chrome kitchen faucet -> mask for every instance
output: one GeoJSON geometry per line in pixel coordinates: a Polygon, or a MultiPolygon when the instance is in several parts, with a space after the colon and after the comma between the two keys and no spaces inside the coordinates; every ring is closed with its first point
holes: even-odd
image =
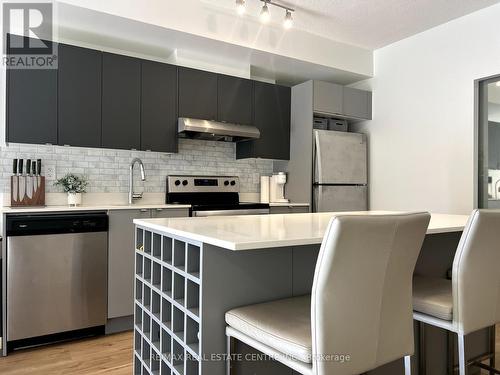
{"type": "Polygon", "coordinates": [[[134,158],[131,162],[129,166],[129,189],[128,204],[132,204],[134,200],[140,199],[143,197],[143,193],[134,193],[133,190],[133,172],[134,166],[137,162],[140,166],[141,180],[145,182],[146,178],[144,166],[142,160],[138,158],[134,158]]]}

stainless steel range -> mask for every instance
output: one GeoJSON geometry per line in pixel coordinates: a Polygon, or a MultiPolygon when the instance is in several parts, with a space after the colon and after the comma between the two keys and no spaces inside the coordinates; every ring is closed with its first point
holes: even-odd
{"type": "Polygon", "coordinates": [[[244,203],[239,201],[239,181],[238,177],[230,176],[189,176],[175,175],[167,177],[166,203],[171,204],[189,204],[192,206],[191,211],[191,216],[196,217],[234,215],[246,215],[269,214],[269,204],[257,203],[244,203]]]}

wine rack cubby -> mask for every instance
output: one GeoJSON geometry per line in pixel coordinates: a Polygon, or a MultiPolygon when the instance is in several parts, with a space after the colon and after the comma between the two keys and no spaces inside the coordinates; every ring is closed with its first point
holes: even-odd
{"type": "Polygon", "coordinates": [[[135,267],[134,350],[134,375],[199,375],[201,370],[201,318],[200,311],[202,286],[200,277],[201,245],[165,235],[149,230],[137,227],[135,246],[135,267]]]}

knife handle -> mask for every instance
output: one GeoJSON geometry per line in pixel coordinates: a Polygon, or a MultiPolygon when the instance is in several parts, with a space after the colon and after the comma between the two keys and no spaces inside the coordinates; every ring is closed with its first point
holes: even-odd
{"type": "Polygon", "coordinates": [[[31,174],[31,159],[27,159],[26,164],[26,174],[29,175],[31,174]]]}
{"type": "Polygon", "coordinates": [[[40,176],[41,174],[41,169],[42,161],[41,159],[37,159],[37,175],[40,176]]]}
{"type": "Polygon", "coordinates": [[[18,159],[13,159],[13,175],[17,175],[17,171],[18,159]]]}
{"type": "Polygon", "coordinates": [[[18,166],[19,174],[22,175],[23,173],[23,165],[24,161],[23,159],[19,159],[18,166]]]}
{"type": "Polygon", "coordinates": [[[36,162],[34,159],[32,162],[32,166],[31,171],[33,176],[36,175],[36,162]]]}

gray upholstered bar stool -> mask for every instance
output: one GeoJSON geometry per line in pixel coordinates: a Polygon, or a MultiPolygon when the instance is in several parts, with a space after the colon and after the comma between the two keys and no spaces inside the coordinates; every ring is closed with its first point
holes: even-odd
{"type": "MultiPolygon", "coordinates": [[[[405,356],[406,375],[411,373],[409,357],[414,349],[412,307],[412,275],[430,219],[429,213],[402,214],[362,216],[340,215],[331,219],[322,243],[315,269],[312,295],[291,298],[238,308],[226,313],[228,352],[233,337],[270,356],[301,374],[328,375],[343,375],[360,374],[405,356]]],[[[230,374],[230,364],[228,360],[227,374],[230,374]]]]}
{"type": "MultiPolygon", "coordinates": [[[[465,375],[467,366],[473,364],[491,371],[490,373],[500,373],[492,368],[494,364],[494,335],[493,339],[493,354],[489,356],[491,360],[490,367],[478,362],[466,363],[465,348],[465,336],[470,333],[493,326],[500,321],[500,211],[494,210],[475,210],[470,217],[461,237],[454,259],[452,273],[452,280],[415,276],[413,284],[413,293],[414,319],[422,323],[442,328],[458,335],[459,375],[465,375]]],[[[453,372],[453,363],[448,363],[448,371],[453,372]]]]}

